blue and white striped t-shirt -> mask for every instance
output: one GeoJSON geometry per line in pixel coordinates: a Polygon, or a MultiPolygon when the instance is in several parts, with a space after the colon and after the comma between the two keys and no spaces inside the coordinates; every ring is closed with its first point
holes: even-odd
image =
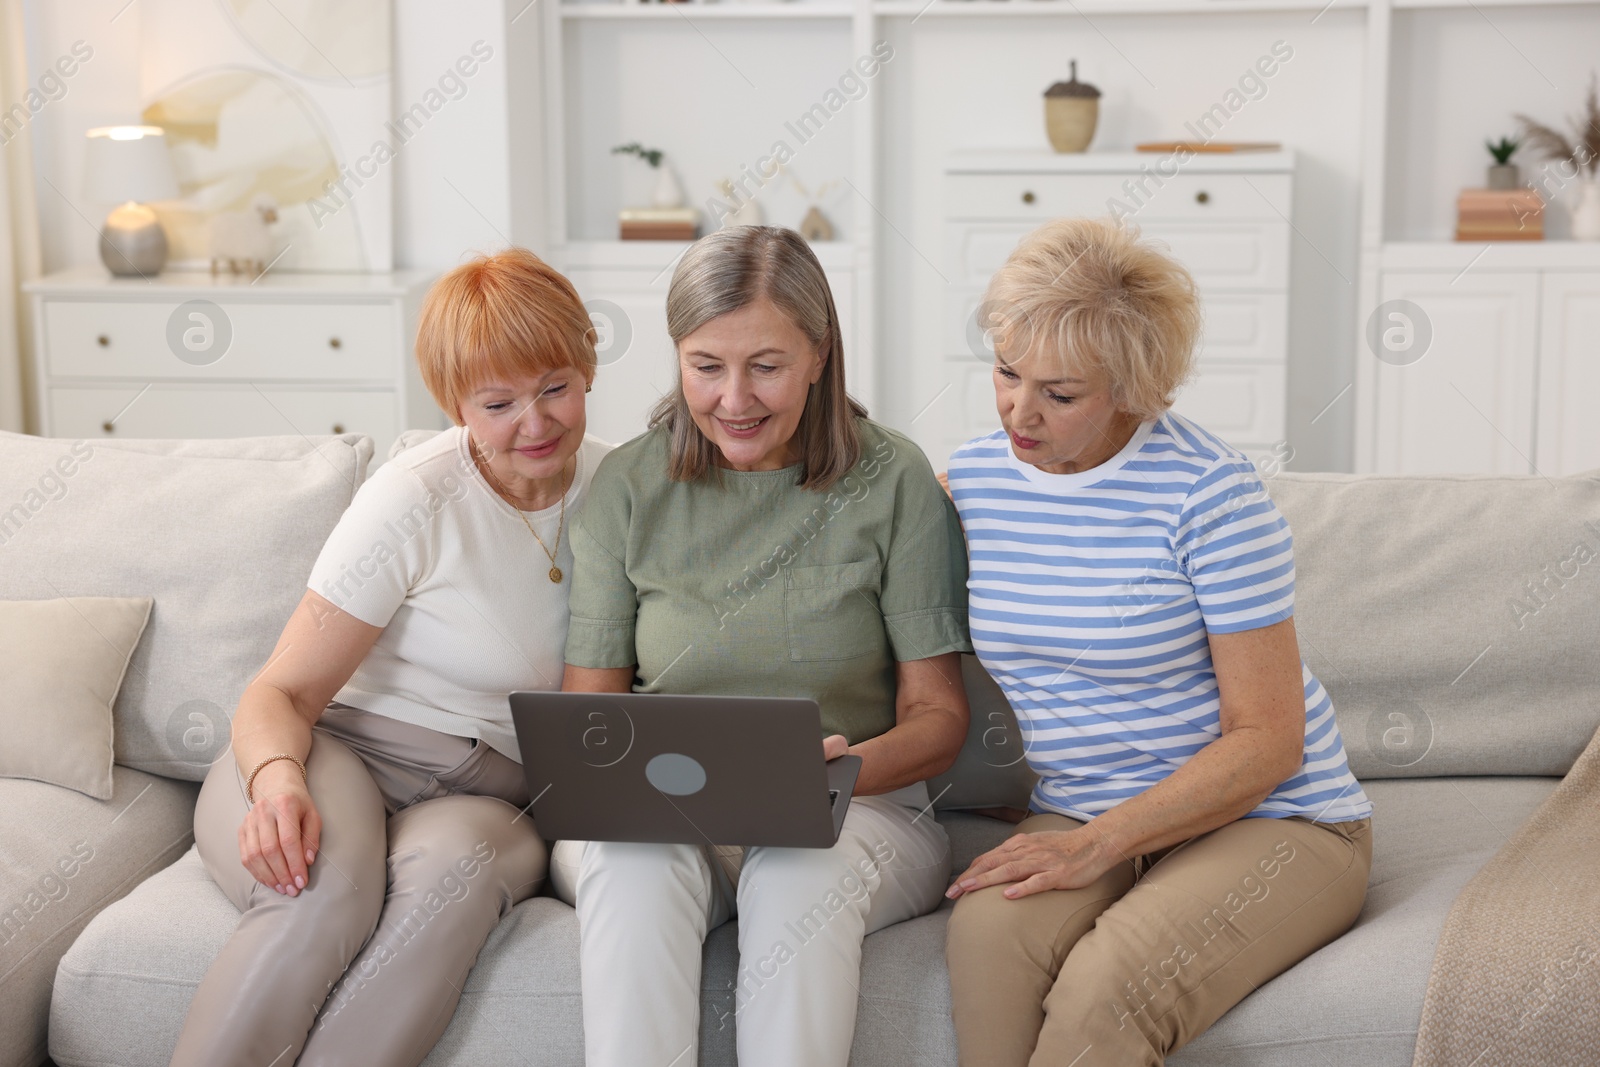
{"type": "MultiPolygon", "coordinates": [[[[1248,458],[1186,419],[1170,412],[1142,426],[1118,455],[1089,471],[1055,476],[1017,459],[1003,430],[959,447],[950,460],[949,482],[969,548],[969,621],[974,650],[1016,711],[1029,764],[1041,776],[1030,806],[1085,820],[1158,783],[1221,734],[1219,697],[1207,633],[1229,633],[1267,626],[1292,617],[1294,572],[1290,531],[1248,458]]],[[[1303,766],[1249,814],[1254,817],[1302,816],[1329,823],[1366,818],[1372,807],[1350,770],[1329,694],[1302,661],[1306,716],[1303,766]]]]}

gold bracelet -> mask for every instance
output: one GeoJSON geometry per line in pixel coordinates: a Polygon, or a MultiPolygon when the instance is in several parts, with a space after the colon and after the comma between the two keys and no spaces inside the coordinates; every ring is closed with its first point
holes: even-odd
{"type": "Polygon", "coordinates": [[[256,765],[247,777],[246,786],[247,801],[253,806],[253,783],[255,778],[262,769],[271,763],[280,760],[289,760],[295,763],[302,775],[303,782],[307,782],[307,773],[304,763],[292,754],[280,753],[266,758],[256,765]]]}

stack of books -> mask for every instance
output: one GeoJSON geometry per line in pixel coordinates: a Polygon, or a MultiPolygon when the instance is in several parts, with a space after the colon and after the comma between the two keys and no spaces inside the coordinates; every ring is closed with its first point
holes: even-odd
{"type": "Polygon", "coordinates": [[[619,211],[620,240],[664,240],[691,241],[697,238],[698,212],[693,208],[630,208],[619,211]]]}
{"type": "Polygon", "coordinates": [[[1536,190],[1524,188],[1511,190],[1467,189],[1461,191],[1458,198],[1458,219],[1455,236],[1457,241],[1543,240],[1543,202],[1536,190]]]}

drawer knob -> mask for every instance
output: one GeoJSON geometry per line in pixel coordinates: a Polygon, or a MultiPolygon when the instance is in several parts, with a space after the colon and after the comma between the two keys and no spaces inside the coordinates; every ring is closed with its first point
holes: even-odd
{"type": "Polygon", "coordinates": [[[101,423],[101,428],[104,433],[109,434],[114,433],[114,422],[108,420],[101,423]]]}
{"type": "Polygon", "coordinates": [[[1034,192],[1030,190],[1023,192],[1021,196],[1022,202],[1026,204],[1033,204],[1036,200],[1036,196],[1034,192]]]}
{"type": "Polygon", "coordinates": [[[336,336],[329,338],[329,347],[333,349],[339,349],[343,346],[340,338],[336,336]]]}
{"type": "Polygon", "coordinates": [[[334,423],[332,427],[332,433],[337,434],[343,434],[346,432],[343,423],[334,423]]]}
{"type": "Polygon", "coordinates": [[[1208,192],[1204,190],[1200,190],[1196,194],[1195,198],[1198,203],[1203,204],[1208,203],[1210,198],[1208,192]]]}
{"type": "Polygon", "coordinates": [[[110,339],[106,334],[97,335],[96,342],[101,347],[108,347],[110,343],[110,339]]]}

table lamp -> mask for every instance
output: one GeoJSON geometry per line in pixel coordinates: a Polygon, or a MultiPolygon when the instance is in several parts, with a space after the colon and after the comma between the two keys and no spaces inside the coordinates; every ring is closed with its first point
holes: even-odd
{"type": "Polygon", "coordinates": [[[105,219],[100,238],[100,256],[112,275],[146,277],[159,273],[168,258],[168,243],[164,230],[148,202],[175,198],[179,195],[162,128],[149,126],[98,127],[87,131],[88,145],[85,176],[86,196],[93,201],[119,203],[105,219]]]}

